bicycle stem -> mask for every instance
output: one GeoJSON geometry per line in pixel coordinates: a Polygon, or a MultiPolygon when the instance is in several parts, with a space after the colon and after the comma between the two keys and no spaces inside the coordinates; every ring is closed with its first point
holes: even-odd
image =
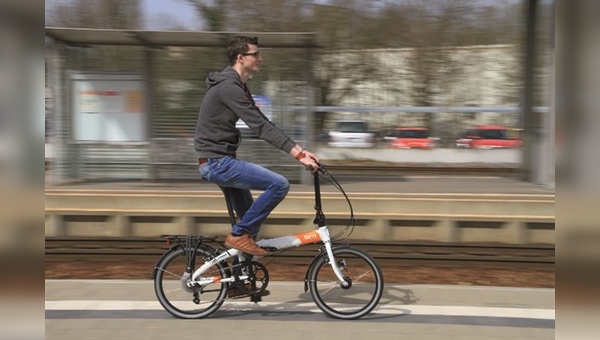
{"type": "Polygon", "coordinates": [[[313,173],[314,181],[315,204],[314,208],[316,212],[315,218],[313,223],[321,227],[327,226],[326,219],[324,214],[322,210],[321,193],[320,186],[320,182],[318,170],[313,173]]]}

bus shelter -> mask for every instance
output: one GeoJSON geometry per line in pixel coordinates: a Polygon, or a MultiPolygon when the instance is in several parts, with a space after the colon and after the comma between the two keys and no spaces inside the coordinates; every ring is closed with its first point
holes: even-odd
{"type": "MultiPolygon", "coordinates": [[[[204,80],[208,72],[222,70],[227,64],[225,49],[230,38],[236,35],[257,36],[262,50],[289,55],[283,64],[263,71],[266,75],[250,84],[258,106],[280,127],[297,141],[310,148],[313,134],[312,124],[311,63],[313,50],[319,47],[316,34],[309,32],[278,33],[260,32],[219,32],[155,31],[45,27],[46,45],[47,90],[50,94],[51,118],[47,125],[51,127],[49,142],[53,157],[50,180],[54,184],[84,180],[145,180],[149,181],[198,179],[196,157],[193,145],[196,118],[205,86],[204,80]],[[302,112],[287,113],[276,110],[282,103],[305,106],[302,112]],[[281,87],[289,87],[294,94],[290,100],[281,87]]],[[[308,179],[302,168],[288,155],[257,138],[241,124],[244,139],[238,153],[238,158],[251,160],[281,173],[293,182],[302,182],[308,179]]]]}

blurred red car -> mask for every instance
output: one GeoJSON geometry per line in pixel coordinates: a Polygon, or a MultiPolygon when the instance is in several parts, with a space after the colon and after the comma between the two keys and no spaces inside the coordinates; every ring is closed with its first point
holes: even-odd
{"type": "Polygon", "coordinates": [[[438,145],[439,138],[431,137],[429,135],[429,129],[421,127],[405,127],[401,128],[397,128],[394,134],[385,138],[388,142],[389,147],[394,148],[407,148],[430,149],[434,148],[438,145]]]}
{"type": "Polygon", "coordinates": [[[518,136],[516,134],[514,129],[510,129],[504,126],[496,125],[479,125],[473,129],[465,131],[455,142],[455,146],[458,148],[492,149],[503,148],[517,148],[522,146],[522,139],[518,136]]]}

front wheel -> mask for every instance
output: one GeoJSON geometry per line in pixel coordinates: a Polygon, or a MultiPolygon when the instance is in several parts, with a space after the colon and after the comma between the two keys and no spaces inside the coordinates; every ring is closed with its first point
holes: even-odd
{"type": "Polygon", "coordinates": [[[349,283],[347,287],[342,287],[329,263],[329,258],[325,255],[319,258],[312,268],[309,274],[309,282],[310,292],[315,303],[323,312],[332,317],[342,319],[356,319],[364,316],[371,312],[377,305],[383,293],[384,282],[381,270],[372,257],[362,251],[351,248],[333,248],[333,254],[345,280],[349,283]]]}
{"type": "MultiPolygon", "coordinates": [[[[190,284],[190,274],[186,273],[187,259],[187,251],[182,248],[179,248],[174,251],[166,255],[164,259],[157,265],[154,281],[154,286],[156,295],[160,303],[168,312],[177,317],[190,319],[193,318],[203,318],[208,316],[218,310],[223,303],[228,291],[227,283],[221,282],[221,279],[229,277],[229,269],[221,263],[217,263],[203,276],[214,277],[214,283],[203,286],[190,284]]],[[[195,253],[197,266],[202,264],[205,257],[210,256],[209,252],[198,248],[195,253]]],[[[193,272],[197,268],[192,268],[193,272]]]]}

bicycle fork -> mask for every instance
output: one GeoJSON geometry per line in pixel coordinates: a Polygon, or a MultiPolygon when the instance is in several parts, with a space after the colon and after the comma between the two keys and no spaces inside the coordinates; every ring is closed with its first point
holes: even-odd
{"type": "Polygon", "coordinates": [[[342,288],[347,288],[350,286],[350,282],[348,282],[342,273],[333,253],[333,250],[329,233],[328,228],[325,226],[319,228],[318,231],[321,236],[322,240],[324,244],[327,256],[329,260],[329,263],[339,282],[342,288]]]}

